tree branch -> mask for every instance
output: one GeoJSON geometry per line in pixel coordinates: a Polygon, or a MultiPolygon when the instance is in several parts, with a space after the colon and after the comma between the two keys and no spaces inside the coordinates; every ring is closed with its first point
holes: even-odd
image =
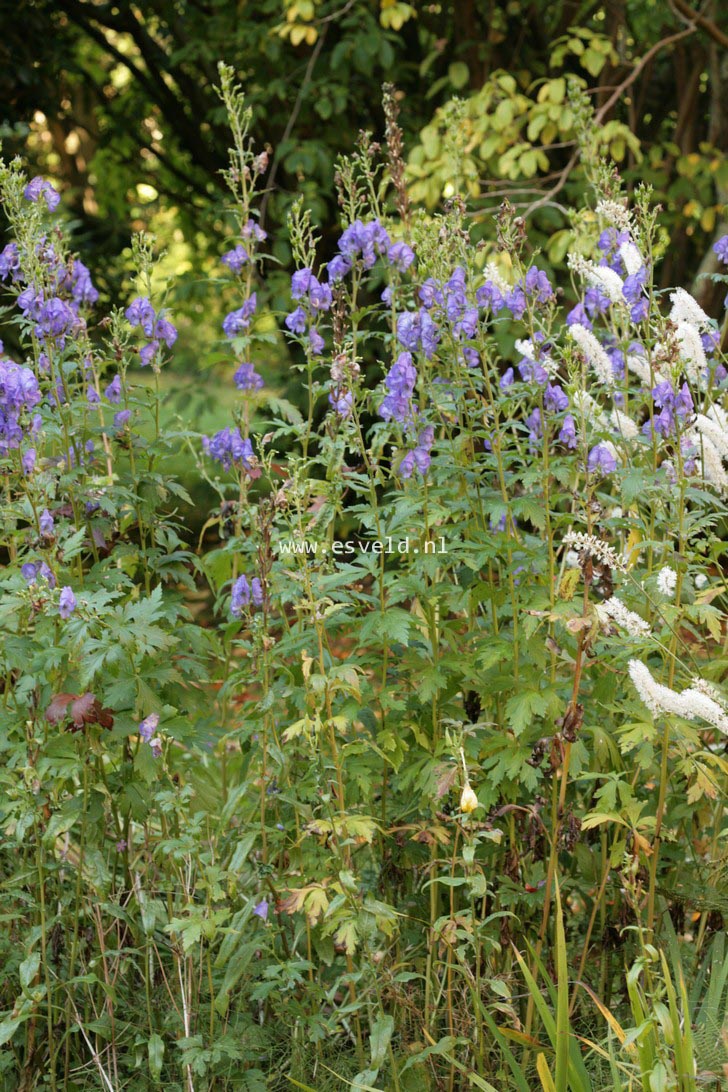
{"type": "MultiPolygon", "coordinates": [[[[617,86],[612,94],[596,113],[594,117],[594,124],[600,125],[609,111],[621,97],[626,89],[633,84],[645,67],[660,50],[685,38],[696,32],[696,27],[692,26],[660,40],[638,62],[627,77],[617,86]]],[[[531,204],[524,212],[524,216],[528,216],[537,209],[553,202],[553,198],[565,185],[571,172],[578,161],[579,153],[577,149],[560,173],[554,186],[537,201],[531,204]]]]}
{"type": "Polygon", "coordinates": [[[261,204],[259,223],[264,226],[265,216],[270,195],[272,191],[280,160],[280,151],[290,136],[303,103],[306,91],[311,80],[316,62],[321,51],[327,32],[329,23],[326,23],[319,35],[311,55],[292,111],[290,115],[283,134],[278,142],[266,188],[261,204]]]}
{"type": "Polygon", "coordinates": [[[728,49],[728,36],[711,20],[706,16],[701,13],[696,11],[684,0],[670,0],[670,6],[685,19],[692,23],[696,24],[703,30],[717,43],[725,49],[728,49]]]}

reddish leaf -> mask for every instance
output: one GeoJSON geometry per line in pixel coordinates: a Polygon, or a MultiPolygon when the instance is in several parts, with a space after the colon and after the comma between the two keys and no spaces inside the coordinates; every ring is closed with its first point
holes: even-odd
{"type": "Polygon", "coordinates": [[[63,693],[54,696],[46,712],[46,717],[50,724],[58,724],[70,717],[72,724],[71,731],[77,731],[83,729],[86,725],[97,724],[104,729],[111,729],[114,723],[112,710],[102,707],[93,693],[87,692],[82,695],[63,693]]]}
{"type": "Polygon", "coordinates": [[[54,696],[46,711],[46,718],[50,724],[57,724],[66,717],[68,705],[76,698],[76,694],[61,693],[54,696]]]}
{"type": "Polygon", "coordinates": [[[114,721],[113,714],[111,710],[107,708],[98,706],[98,708],[96,720],[100,727],[109,730],[113,727],[114,721]]]}
{"type": "Polygon", "coordinates": [[[96,722],[95,710],[98,704],[94,695],[89,692],[87,692],[82,695],[77,697],[71,705],[70,714],[74,724],[77,728],[81,728],[86,724],[96,722]]]}

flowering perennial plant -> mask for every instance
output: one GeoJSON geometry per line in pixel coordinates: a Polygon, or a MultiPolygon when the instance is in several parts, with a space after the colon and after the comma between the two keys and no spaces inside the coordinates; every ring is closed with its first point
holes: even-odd
{"type": "MultiPolygon", "coordinates": [[[[103,1087],[149,1086],[262,1088],[271,1072],[303,1087],[334,1062],[354,1087],[547,1087],[595,1089],[601,1060],[652,1090],[681,1060],[656,1017],[654,1058],[631,1050],[643,1031],[566,1054],[555,1040],[557,1084],[545,1082],[548,996],[557,994],[559,1018],[626,1020],[626,1001],[652,975],[690,861],[706,900],[725,866],[726,636],[721,565],[728,473],[724,315],[710,317],[686,290],[656,291],[659,239],[647,190],[628,202],[616,172],[596,161],[586,120],[581,139],[595,199],[574,216],[577,241],[563,283],[530,246],[525,225],[506,204],[498,215],[493,244],[473,245],[475,227],[459,195],[433,217],[408,205],[395,98],[388,93],[385,150],[365,135],[337,172],[342,223],[328,262],[301,200],[290,211],[291,299],[272,336],[267,241],[257,206],[269,159],[250,145],[250,114],[230,69],[221,66],[221,96],[232,126],[224,289],[231,301],[218,335],[231,376],[220,396],[230,422],[209,437],[160,425],[160,372],[173,364],[177,331],[153,270],[151,240],[134,239],[135,286],[127,304],[102,315],[89,271],[68,249],[55,188],[12,164],[0,167],[0,194],[13,238],[0,255],[12,353],[0,352],[0,440],[4,518],[0,608],[2,677],[0,810],[5,858],[0,910],[9,925],[0,1022],[0,1066],[64,1089],[92,1064],[103,1087]],[[182,441],[215,502],[195,544],[184,531],[187,493],[168,471],[182,441]],[[288,349],[295,383],[282,387],[267,367],[270,343],[288,349]],[[118,1011],[123,991],[144,998],[133,1023],[118,1011]]],[[[728,240],[719,238],[714,251],[728,265],[728,240]]]]}

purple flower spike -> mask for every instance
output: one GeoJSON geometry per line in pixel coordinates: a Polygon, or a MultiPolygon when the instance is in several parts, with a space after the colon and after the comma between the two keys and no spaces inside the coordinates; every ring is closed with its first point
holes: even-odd
{"type": "Polygon", "coordinates": [[[252,239],[258,242],[266,241],[267,234],[254,220],[249,219],[243,227],[242,232],[242,237],[245,239],[252,239]]]}
{"type": "Polygon", "coordinates": [[[516,285],[512,290],[508,292],[505,298],[505,306],[510,309],[513,316],[516,320],[522,318],[526,309],[527,301],[525,293],[520,285],[516,285]]]}
{"type": "Polygon", "coordinates": [[[104,393],[108,401],[114,404],[119,404],[121,397],[121,378],[119,374],[117,374],[106,388],[104,393]]]}
{"type": "MultiPolygon", "coordinates": [[[[370,269],[375,263],[378,255],[384,254],[392,244],[388,234],[377,219],[365,223],[357,219],[346,228],[339,241],[338,248],[342,256],[349,260],[349,269],[354,261],[360,258],[364,269],[370,269]]],[[[329,263],[329,278],[331,279],[331,271],[333,263],[329,263]]]]}
{"type": "Polygon", "coordinates": [[[77,605],[76,599],[70,586],[65,586],[61,589],[59,601],[59,611],[60,617],[66,621],[75,610],[77,605]]]}
{"type": "Polygon", "coordinates": [[[89,269],[80,260],[74,259],[70,273],[71,293],[75,303],[91,305],[98,300],[99,294],[92,281],[89,269]]]}
{"type": "Polygon", "coordinates": [[[247,251],[240,243],[234,248],[226,253],[221,257],[221,262],[229,268],[234,273],[239,274],[250,259],[247,251]]]}
{"type": "Polygon", "coordinates": [[[714,244],[713,249],[719,260],[724,264],[728,264],[728,234],[723,236],[714,244]]]}
{"type": "Polygon", "coordinates": [[[44,537],[49,538],[53,536],[55,529],[54,519],[47,508],[40,514],[39,523],[40,534],[44,537]]]}
{"type": "Polygon", "coordinates": [[[569,311],[566,317],[567,326],[580,325],[591,331],[593,327],[588,315],[584,304],[580,301],[569,311]]]}
{"type": "Polygon", "coordinates": [[[239,390],[247,392],[261,389],[264,385],[263,378],[256,372],[252,363],[248,362],[242,362],[236,371],[233,378],[235,385],[239,390]]]}
{"type": "Polygon", "coordinates": [[[405,423],[413,417],[412,397],[417,380],[417,372],[409,352],[402,352],[398,357],[385,378],[385,383],[388,393],[379,407],[379,414],[385,420],[395,420],[401,423],[405,423]]]}
{"type": "Polygon", "coordinates": [[[8,243],[0,253],[0,279],[5,280],[9,277],[14,281],[22,278],[18,248],[16,243],[8,243]]]}
{"type": "Polygon", "coordinates": [[[434,441],[434,426],[428,425],[419,433],[416,446],[405,454],[400,463],[398,470],[399,476],[406,479],[410,478],[414,470],[418,470],[423,476],[427,473],[431,462],[431,451],[434,441]]]}
{"type": "Polygon", "coordinates": [[[342,255],[335,255],[327,265],[327,273],[329,283],[334,283],[340,280],[350,272],[351,268],[351,264],[350,260],[342,255]]]}
{"type": "Polygon", "coordinates": [[[597,472],[607,476],[616,470],[617,465],[613,447],[604,443],[600,443],[591,449],[588,456],[587,467],[590,472],[595,473],[597,472]]]}
{"type": "Polygon", "coordinates": [[[536,407],[529,416],[526,421],[529,429],[529,446],[532,450],[537,447],[539,441],[543,435],[543,429],[540,409],[536,407]]]}
{"type": "Polygon", "coordinates": [[[315,278],[311,268],[305,267],[294,273],[291,279],[291,297],[295,300],[299,300],[307,294],[311,283],[315,278]]]}
{"type": "Polygon", "coordinates": [[[235,617],[240,617],[244,607],[248,606],[251,600],[251,590],[245,575],[241,575],[234,583],[232,587],[230,610],[231,614],[235,617]]]}
{"type": "Polygon", "coordinates": [[[149,366],[153,361],[159,350],[159,342],[155,340],[143,345],[139,351],[140,362],[143,367],[149,366]]]}
{"type": "Polygon", "coordinates": [[[506,302],[499,288],[492,281],[488,280],[476,290],[476,301],[479,307],[486,308],[490,308],[495,315],[506,307],[506,302]]]}
{"type": "Polygon", "coordinates": [[[435,352],[440,339],[439,330],[427,310],[423,307],[419,312],[405,312],[399,315],[397,321],[397,336],[403,348],[411,352],[422,350],[427,359],[431,359],[435,352]]]}
{"type": "Polygon", "coordinates": [[[138,731],[140,736],[144,742],[150,743],[155,734],[159,724],[160,719],[159,714],[152,713],[140,722],[138,731]]]}
{"type": "Polygon", "coordinates": [[[569,403],[568,397],[561,387],[557,384],[548,384],[545,391],[544,398],[544,404],[546,409],[551,412],[561,412],[568,408],[569,403]]]}
{"type": "Polygon", "coordinates": [[[157,319],[154,329],[155,338],[164,341],[168,348],[171,348],[177,339],[178,335],[177,329],[164,313],[160,313],[157,319]]]}
{"type": "Polygon", "coordinates": [[[306,331],[306,314],[302,307],[299,306],[292,312],[287,315],[285,319],[285,325],[290,332],[301,335],[306,331]]]}
{"type": "Polygon", "coordinates": [[[49,211],[54,211],[57,207],[60,201],[60,196],[51,184],[46,181],[40,176],[36,176],[27,184],[24,190],[24,198],[33,203],[37,203],[42,197],[49,211]]]}
{"type": "Polygon", "coordinates": [[[322,354],[324,349],[325,343],[323,338],[317,329],[311,329],[309,332],[309,344],[313,355],[317,356],[322,354]]]}
{"type": "Polygon", "coordinates": [[[415,257],[414,251],[406,244],[400,241],[393,244],[389,248],[387,255],[388,259],[393,266],[403,273],[414,261],[415,257]]]}
{"type": "Polygon", "coordinates": [[[333,300],[331,289],[328,284],[321,284],[316,278],[312,278],[309,288],[309,302],[313,312],[326,311],[330,309],[333,300]]]}
{"type": "Polygon", "coordinates": [[[141,327],[144,333],[150,338],[153,333],[155,317],[155,312],[148,298],[144,297],[136,297],[125,311],[125,317],[132,327],[141,327]]]}
{"type": "Polygon", "coordinates": [[[347,418],[351,415],[354,399],[351,391],[344,391],[332,390],[329,394],[328,399],[331,406],[338,415],[343,418],[347,418]]]}
{"type": "Polygon", "coordinates": [[[575,424],[574,418],[571,414],[567,414],[565,418],[561,429],[559,433],[559,442],[568,448],[573,449],[576,447],[577,443],[575,424]]]}
{"type": "Polygon", "coordinates": [[[508,367],[501,377],[499,382],[499,386],[502,391],[508,390],[513,384],[515,380],[514,370],[513,367],[508,367]]]}
{"type": "Polygon", "coordinates": [[[253,908],[253,914],[257,916],[263,921],[267,921],[269,909],[269,903],[264,896],[259,903],[253,908]]]}
{"type": "Polygon", "coordinates": [[[255,293],[252,293],[248,300],[238,309],[228,314],[223,321],[223,330],[226,336],[232,339],[248,329],[257,306],[257,298],[255,293]]]}
{"type": "Polygon", "coordinates": [[[242,437],[238,429],[228,428],[218,431],[213,437],[203,437],[203,450],[212,458],[222,464],[223,468],[227,471],[234,465],[241,465],[246,470],[250,477],[258,477],[261,471],[254,466],[254,452],[250,439],[242,437]]]}
{"type": "Polygon", "coordinates": [[[531,266],[527,272],[523,282],[523,287],[527,295],[536,297],[537,302],[546,302],[554,297],[553,289],[545,272],[540,270],[535,266],[531,266]]]}

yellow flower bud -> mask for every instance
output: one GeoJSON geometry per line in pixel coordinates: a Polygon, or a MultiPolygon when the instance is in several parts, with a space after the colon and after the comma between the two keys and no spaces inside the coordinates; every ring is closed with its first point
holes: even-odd
{"type": "Polygon", "coordinates": [[[463,788],[460,800],[460,808],[461,812],[468,814],[472,812],[480,805],[476,794],[468,783],[463,788]]]}

